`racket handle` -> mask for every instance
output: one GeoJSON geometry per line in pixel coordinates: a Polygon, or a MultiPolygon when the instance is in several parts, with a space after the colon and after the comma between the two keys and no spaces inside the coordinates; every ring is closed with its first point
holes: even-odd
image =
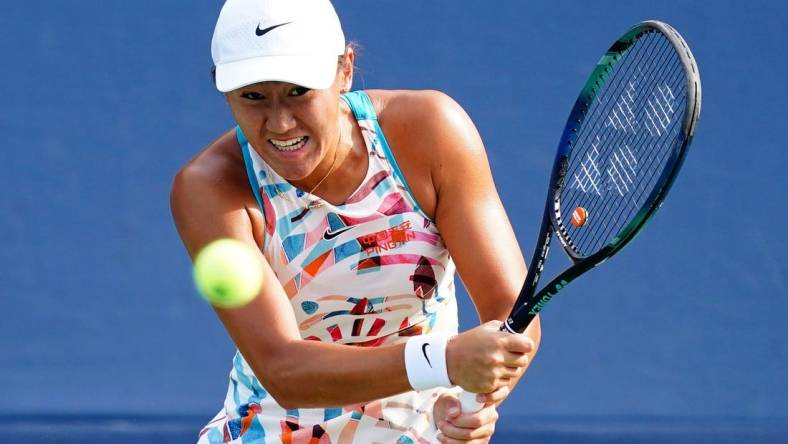
{"type": "Polygon", "coordinates": [[[482,409],[485,403],[481,403],[476,400],[477,394],[466,391],[461,391],[459,397],[462,412],[477,412],[482,409]]]}

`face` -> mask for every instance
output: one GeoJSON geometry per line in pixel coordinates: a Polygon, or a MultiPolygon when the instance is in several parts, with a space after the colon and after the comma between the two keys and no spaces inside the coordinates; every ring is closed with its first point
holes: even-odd
{"type": "Polygon", "coordinates": [[[249,141],[259,154],[279,175],[298,186],[320,179],[313,178],[329,167],[339,140],[340,92],[349,82],[352,75],[352,53],[349,62],[339,64],[336,79],[330,89],[314,90],[283,82],[264,82],[244,87],[226,94],[227,100],[234,117],[249,141]]]}

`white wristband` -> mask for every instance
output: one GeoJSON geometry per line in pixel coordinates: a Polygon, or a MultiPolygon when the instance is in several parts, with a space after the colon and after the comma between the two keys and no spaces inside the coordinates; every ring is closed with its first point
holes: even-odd
{"type": "Polygon", "coordinates": [[[406,343],[405,352],[405,364],[408,378],[413,390],[424,390],[439,387],[453,387],[448,375],[446,359],[446,351],[447,343],[451,335],[440,333],[410,337],[406,343]]]}

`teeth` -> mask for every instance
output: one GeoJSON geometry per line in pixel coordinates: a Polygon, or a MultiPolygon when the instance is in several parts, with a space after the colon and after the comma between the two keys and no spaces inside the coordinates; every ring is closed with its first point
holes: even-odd
{"type": "Polygon", "coordinates": [[[306,141],[307,137],[303,136],[287,140],[282,140],[268,139],[272,144],[280,150],[285,151],[292,151],[301,148],[306,141]]]}

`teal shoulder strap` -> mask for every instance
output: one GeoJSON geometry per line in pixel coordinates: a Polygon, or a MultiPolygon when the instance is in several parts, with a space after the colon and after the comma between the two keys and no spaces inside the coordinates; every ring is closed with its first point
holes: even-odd
{"type": "Polygon", "coordinates": [[[361,90],[341,95],[341,98],[348,104],[357,120],[369,120],[373,121],[378,144],[390,165],[397,179],[407,191],[408,197],[416,209],[426,215],[421,209],[405,179],[404,175],[399,167],[377,119],[372,102],[367,94],[361,90]]]}
{"type": "Polygon", "coordinates": [[[242,152],[247,174],[248,180],[259,206],[261,212],[265,215],[262,199],[260,192],[260,185],[258,182],[249,150],[249,145],[245,136],[238,125],[236,128],[236,137],[242,152]]]}
{"type": "Polygon", "coordinates": [[[349,106],[357,120],[377,120],[373,105],[368,95],[364,91],[358,90],[360,91],[355,91],[341,95],[341,97],[349,106]]]}

